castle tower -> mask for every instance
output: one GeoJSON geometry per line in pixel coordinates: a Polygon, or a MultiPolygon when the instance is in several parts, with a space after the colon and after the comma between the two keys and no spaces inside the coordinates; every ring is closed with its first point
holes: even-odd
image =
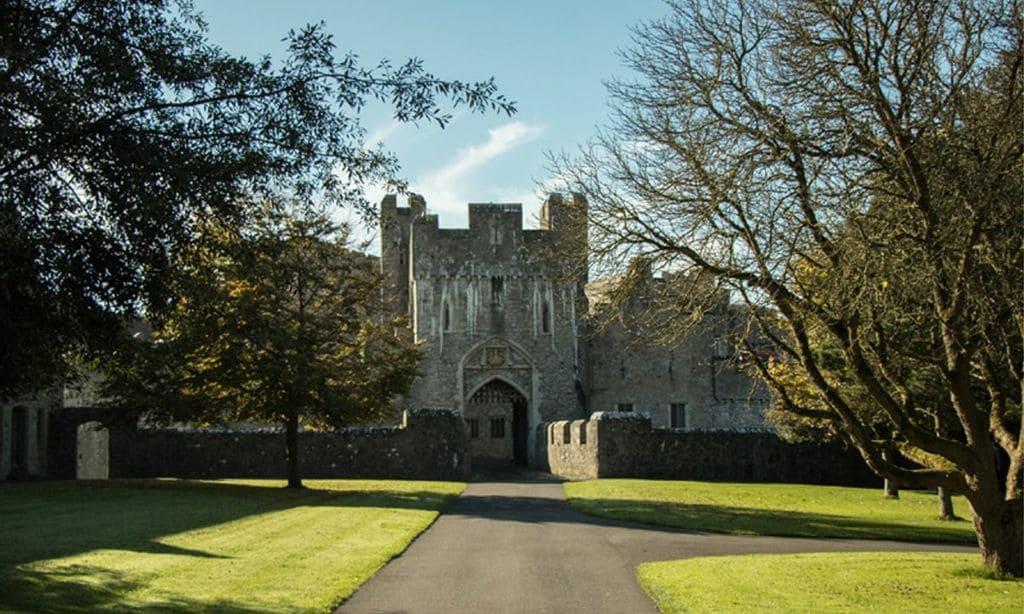
{"type": "Polygon", "coordinates": [[[381,267],[393,291],[395,308],[408,314],[415,338],[425,349],[418,376],[406,400],[412,407],[453,407],[460,411],[467,423],[474,456],[500,458],[524,463],[536,457],[532,435],[542,422],[583,417],[581,349],[578,332],[585,309],[582,280],[566,270],[565,235],[576,237],[573,242],[585,241],[586,232],[571,224],[583,201],[574,199],[568,203],[554,195],[545,206],[540,229],[524,229],[521,203],[469,203],[467,228],[439,228],[438,216],[426,214],[422,198],[410,196],[410,207],[398,207],[394,197],[386,197],[381,205],[381,267]]]}
{"type": "Polygon", "coordinates": [[[553,230],[559,233],[559,251],[562,257],[571,262],[576,267],[580,284],[586,284],[588,279],[587,267],[588,239],[587,204],[585,197],[577,193],[572,194],[568,202],[561,194],[551,193],[542,205],[538,225],[540,230],[553,230]]]}
{"type": "Polygon", "coordinates": [[[384,292],[385,300],[389,301],[394,312],[408,315],[410,311],[409,295],[410,277],[410,230],[413,220],[424,215],[426,210],[426,203],[422,196],[410,193],[408,197],[410,207],[398,207],[396,195],[390,194],[383,198],[380,207],[381,266],[381,272],[384,277],[384,292]]]}

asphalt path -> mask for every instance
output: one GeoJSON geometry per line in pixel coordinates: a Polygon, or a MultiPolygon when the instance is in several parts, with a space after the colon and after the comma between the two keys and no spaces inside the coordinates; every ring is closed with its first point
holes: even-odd
{"type": "Polygon", "coordinates": [[[634,568],[642,562],[722,555],[840,551],[951,551],[978,552],[974,547],[863,540],[760,537],[734,536],[667,529],[591,517],[572,510],[565,501],[561,481],[541,472],[486,468],[440,518],[400,556],[393,560],[336,610],[341,613],[555,613],[656,613],[656,608],[637,583],[634,568]]]}

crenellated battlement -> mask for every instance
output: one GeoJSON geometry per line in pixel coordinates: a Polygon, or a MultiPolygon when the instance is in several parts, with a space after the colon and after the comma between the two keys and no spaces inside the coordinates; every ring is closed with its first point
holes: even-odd
{"type": "MultiPolygon", "coordinates": [[[[381,201],[381,268],[391,289],[387,293],[396,309],[409,316],[415,339],[425,347],[420,372],[405,401],[417,406],[452,406],[467,420],[473,454],[541,465],[550,457],[553,470],[574,478],[622,474],[625,460],[648,463],[654,454],[643,440],[667,441],[657,428],[651,436],[651,425],[711,430],[765,429],[761,390],[754,388],[749,376],[728,360],[732,353],[718,346],[731,334],[727,295],[721,296],[720,314],[709,313],[703,328],[670,345],[651,344],[642,339],[631,312],[597,331],[586,293],[587,266],[578,267],[587,250],[586,201],[579,195],[550,194],[541,206],[537,228],[523,229],[523,206],[518,203],[469,203],[467,228],[442,228],[422,197],[410,194],[408,206],[399,206],[394,195],[381,201]],[[510,399],[499,406],[485,406],[473,400],[482,385],[503,389],[510,399]],[[542,446],[529,441],[539,425],[546,423],[542,446]],[[633,414],[611,412],[590,414],[603,407],[630,410],[633,414]]],[[[649,265],[638,273],[639,307],[663,295],[672,273],[652,279],[649,265]]]]}
{"type": "MultiPolygon", "coordinates": [[[[396,311],[413,315],[416,309],[411,291],[417,280],[452,278],[537,278],[552,279],[560,274],[564,263],[543,257],[563,250],[569,229],[564,198],[554,193],[543,203],[538,229],[524,229],[521,203],[468,203],[468,228],[440,228],[438,215],[427,213],[425,198],[415,194],[409,194],[409,206],[398,206],[396,195],[387,195],[381,202],[381,269],[388,286],[387,293],[396,311]]],[[[582,197],[574,197],[573,205],[582,203],[582,197]]]]}
{"type": "Polygon", "coordinates": [[[572,480],[583,480],[603,478],[654,478],[688,480],[783,482],[861,486],[874,485],[877,480],[854,451],[829,443],[787,443],[773,433],[761,431],[687,431],[653,428],[648,417],[634,413],[614,412],[595,412],[589,420],[562,420],[540,425],[536,432],[536,457],[547,460],[547,467],[553,475],[572,480]]]}

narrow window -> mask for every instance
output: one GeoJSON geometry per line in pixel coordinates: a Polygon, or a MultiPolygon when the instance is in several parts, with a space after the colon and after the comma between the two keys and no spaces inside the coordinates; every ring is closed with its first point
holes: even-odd
{"type": "Polygon", "coordinates": [[[496,439],[505,438],[505,419],[501,417],[496,418],[491,418],[490,422],[491,430],[491,437],[496,439]]]}
{"type": "Polygon", "coordinates": [[[36,427],[37,447],[37,453],[41,459],[46,453],[47,434],[46,431],[47,425],[46,421],[47,417],[45,409],[41,408],[37,410],[36,420],[37,419],[36,427]]]}
{"type": "Polygon", "coordinates": [[[494,304],[501,304],[503,297],[503,281],[501,277],[495,276],[491,278],[491,302],[494,304]]]}
{"type": "Polygon", "coordinates": [[[670,427],[674,429],[688,429],[687,420],[686,403],[672,403],[670,406],[670,427]]]}
{"type": "Polygon", "coordinates": [[[451,317],[449,304],[446,300],[443,305],[443,330],[447,332],[451,330],[451,317]]]}
{"type": "Polygon", "coordinates": [[[633,412],[633,403],[618,403],[616,406],[616,412],[629,413],[633,412]]]}
{"type": "Polygon", "coordinates": [[[470,438],[474,439],[479,438],[479,420],[474,418],[467,420],[469,431],[470,438]]]}
{"type": "Polygon", "coordinates": [[[551,329],[550,316],[550,307],[548,302],[544,301],[542,305],[542,333],[549,333],[551,329]]]}

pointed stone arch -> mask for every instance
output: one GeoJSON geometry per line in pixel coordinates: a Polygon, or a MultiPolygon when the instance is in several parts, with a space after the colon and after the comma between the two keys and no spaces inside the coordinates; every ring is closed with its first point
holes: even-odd
{"type": "Polygon", "coordinates": [[[499,382],[509,386],[525,398],[528,399],[530,395],[528,390],[524,390],[519,384],[500,375],[495,375],[489,379],[480,382],[467,391],[465,398],[468,399],[472,398],[477,392],[489,384],[495,382],[499,382]]]}
{"type": "Polygon", "coordinates": [[[458,363],[459,409],[470,425],[470,431],[478,433],[478,438],[508,439],[502,443],[478,441],[475,445],[471,442],[471,450],[475,447],[478,453],[498,458],[505,458],[524,464],[529,461],[532,451],[529,441],[529,435],[539,422],[537,407],[538,391],[538,376],[534,360],[522,346],[504,337],[493,336],[476,344],[463,354],[458,363]],[[496,399],[491,406],[486,399],[473,399],[480,391],[490,387],[499,388],[503,386],[513,392],[506,403],[496,399]],[[492,432],[491,419],[498,420],[503,418],[508,420],[508,431],[499,437],[500,428],[496,422],[492,432]]]}

